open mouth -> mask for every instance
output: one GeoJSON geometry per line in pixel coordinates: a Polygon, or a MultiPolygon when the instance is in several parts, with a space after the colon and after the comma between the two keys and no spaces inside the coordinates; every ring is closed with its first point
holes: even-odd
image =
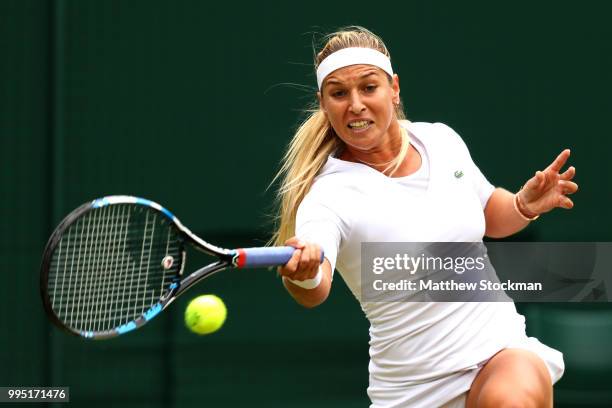
{"type": "Polygon", "coordinates": [[[347,126],[352,130],[357,131],[361,131],[366,129],[370,127],[370,125],[374,122],[367,120],[358,120],[360,121],[356,121],[350,122],[347,126]]]}

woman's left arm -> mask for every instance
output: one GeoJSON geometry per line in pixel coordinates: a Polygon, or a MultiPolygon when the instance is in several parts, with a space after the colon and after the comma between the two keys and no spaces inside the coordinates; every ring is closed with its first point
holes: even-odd
{"type": "Polygon", "coordinates": [[[571,181],[575,175],[575,168],[571,165],[565,172],[560,173],[561,169],[565,164],[570,155],[570,149],[565,149],[544,171],[537,171],[533,177],[527,181],[517,193],[513,194],[503,188],[497,188],[492,194],[484,210],[486,223],[485,235],[492,238],[504,238],[521,230],[541,214],[548,212],[557,207],[569,209],[573,207],[573,202],[567,195],[575,193],[578,189],[578,185],[571,181]]]}

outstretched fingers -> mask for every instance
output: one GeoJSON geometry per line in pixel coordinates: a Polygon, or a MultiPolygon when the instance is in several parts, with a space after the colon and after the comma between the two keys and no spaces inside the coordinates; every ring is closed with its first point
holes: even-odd
{"type": "Polygon", "coordinates": [[[561,208],[570,209],[574,207],[574,204],[572,200],[568,197],[564,196],[560,196],[559,198],[559,202],[557,206],[561,208]]]}
{"type": "Polygon", "coordinates": [[[559,184],[561,191],[561,193],[559,197],[557,206],[566,209],[570,209],[574,207],[574,202],[566,195],[574,194],[578,189],[578,185],[572,181],[560,180],[559,184]]]}
{"type": "Polygon", "coordinates": [[[567,161],[570,155],[570,149],[564,149],[557,157],[547,168],[547,170],[551,170],[555,172],[555,173],[559,173],[560,171],[567,161]]]}
{"type": "Polygon", "coordinates": [[[571,166],[565,171],[565,172],[560,175],[560,179],[563,180],[572,180],[574,177],[576,173],[576,171],[575,167],[571,166]]]}
{"type": "Polygon", "coordinates": [[[561,180],[559,181],[559,185],[561,188],[561,192],[563,195],[567,195],[574,194],[578,189],[578,185],[571,181],[561,180]]]}
{"type": "Polygon", "coordinates": [[[566,163],[570,155],[570,149],[565,149],[559,154],[551,164],[542,171],[536,171],[535,175],[527,181],[519,192],[521,201],[526,208],[536,213],[540,214],[551,210],[556,207],[568,209],[575,207],[573,201],[567,196],[575,193],[578,189],[578,185],[572,181],[576,173],[575,167],[571,166],[561,174],[561,170],[566,163]]]}

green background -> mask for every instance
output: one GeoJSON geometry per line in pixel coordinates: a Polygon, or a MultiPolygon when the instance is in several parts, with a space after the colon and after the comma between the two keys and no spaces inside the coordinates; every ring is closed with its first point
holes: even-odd
{"type": "MultiPolygon", "coordinates": [[[[72,406],[173,407],[367,407],[368,323],[341,279],[336,279],[328,302],[310,311],[293,304],[272,271],[233,271],[221,274],[192,290],[191,295],[214,292],[225,299],[230,315],[222,331],[200,338],[183,328],[182,315],[188,295],[141,331],[109,342],[88,342],[62,334],[47,322],[38,294],[39,262],[47,237],[65,214],[83,202],[102,195],[123,194],[143,196],[164,204],[197,234],[226,247],[260,245],[269,237],[274,189],[267,190],[286,145],[307,104],[313,100],[315,80],[312,71],[312,35],[349,24],[364,25],[384,38],[391,52],[407,115],[413,121],[445,122],[462,135],[482,171],[495,184],[515,191],[535,170],[543,168],[564,148],[570,146],[580,188],[574,210],[548,213],[517,237],[527,241],[611,241],[610,134],[607,121],[612,114],[612,7],[603,1],[559,2],[409,1],[397,2],[263,1],[259,2],[0,0],[0,254],[4,260],[0,293],[0,386],[70,385],[72,406]]],[[[612,406],[612,309],[606,305],[522,305],[518,306],[528,317],[528,332],[564,352],[568,371],[556,387],[557,406],[612,406]]],[[[203,260],[194,255],[188,264],[195,268],[203,260]]]]}

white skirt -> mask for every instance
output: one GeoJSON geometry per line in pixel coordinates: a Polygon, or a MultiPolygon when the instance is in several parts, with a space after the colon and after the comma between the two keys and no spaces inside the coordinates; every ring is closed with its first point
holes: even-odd
{"type": "MultiPolygon", "coordinates": [[[[370,384],[368,388],[368,394],[372,403],[369,408],[431,408],[435,407],[448,408],[465,408],[466,397],[472,383],[482,367],[487,363],[488,359],[476,365],[455,373],[426,382],[418,384],[384,383],[370,377],[370,384]]],[[[553,385],[560,379],[564,371],[564,365],[562,353],[541,343],[537,338],[525,337],[507,344],[505,348],[516,348],[531,351],[540,357],[544,362],[549,372],[553,385]]]]}

